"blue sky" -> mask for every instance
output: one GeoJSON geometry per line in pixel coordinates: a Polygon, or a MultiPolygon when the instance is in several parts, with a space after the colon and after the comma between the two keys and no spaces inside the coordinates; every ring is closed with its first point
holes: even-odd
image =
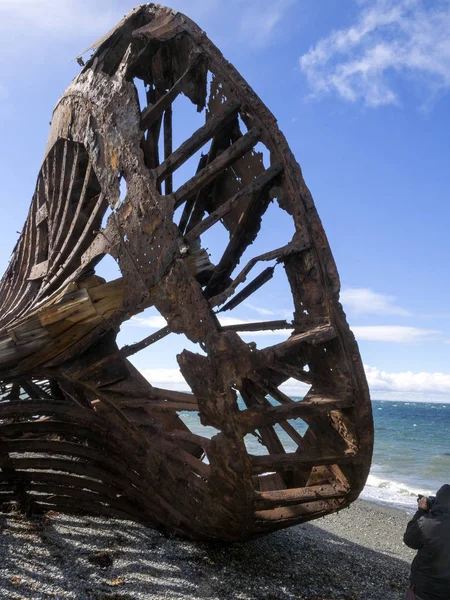
{"type": "MultiPolygon", "coordinates": [[[[358,341],[374,398],[450,401],[450,291],[448,262],[450,255],[449,219],[450,159],[450,0],[386,0],[227,0],[173,0],[170,5],[196,20],[254,88],[277,117],[310,187],[330,242],[341,277],[343,304],[358,341]]],[[[53,106],[79,69],[74,57],[127,13],[135,3],[125,0],[0,0],[0,125],[2,134],[0,195],[4,212],[0,224],[0,267],[4,268],[26,216],[46,142],[53,106]]],[[[174,356],[185,344],[173,335],[154,350],[148,350],[134,360],[156,385],[181,386],[174,356]]],[[[278,279],[250,306],[243,307],[235,319],[275,318],[289,312],[292,303],[278,279]]],[[[162,323],[156,313],[149,311],[122,328],[121,341],[127,343],[140,339],[162,323]]],[[[289,225],[278,216],[264,225],[276,239],[289,225]]],[[[178,130],[179,142],[202,123],[194,120],[178,130]]],[[[272,345],[277,337],[260,336],[257,345],[272,345]]],[[[209,248],[213,256],[221,244],[211,239],[209,248]]]]}

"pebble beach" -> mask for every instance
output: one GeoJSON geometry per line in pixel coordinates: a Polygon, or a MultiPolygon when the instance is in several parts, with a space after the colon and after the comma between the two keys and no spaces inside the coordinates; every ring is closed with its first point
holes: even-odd
{"type": "Polygon", "coordinates": [[[1,515],[0,574],[0,598],[15,600],[142,600],[146,599],[209,600],[380,600],[402,600],[407,588],[410,564],[415,552],[403,545],[402,538],[406,525],[411,516],[408,512],[364,501],[356,501],[351,507],[333,515],[243,544],[198,543],[165,537],[152,530],[131,522],[89,517],[79,517],[51,513],[40,519],[29,519],[16,515],[1,515]]]}

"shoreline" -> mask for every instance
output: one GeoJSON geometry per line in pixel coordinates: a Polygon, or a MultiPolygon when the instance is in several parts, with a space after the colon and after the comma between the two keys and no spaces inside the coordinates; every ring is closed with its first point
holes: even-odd
{"type": "Polygon", "coordinates": [[[0,546],[0,597],[13,600],[63,600],[170,600],[231,600],[375,600],[381,597],[387,600],[402,600],[408,585],[410,564],[415,552],[403,545],[402,536],[411,515],[404,511],[359,499],[347,509],[335,514],[245,543],[221,544],[198,543],[166,537],[150,529],[130,522],[50,513],[45,519],[29,520],[18,516],[2,515],[1,519],[2,539],[0,546]]]}

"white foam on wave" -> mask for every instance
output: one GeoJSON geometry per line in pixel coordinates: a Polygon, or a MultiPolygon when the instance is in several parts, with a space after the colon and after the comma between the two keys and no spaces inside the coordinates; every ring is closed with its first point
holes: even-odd
{"type": "Polygon", "coordinates": [[[421,494],[426,496],[434,494],[429,490],[419,489],[408,484],[379,477],[370,473],[365,487],[360,496],[363,499],[378,503],[390,505],[399,508],[406,509],[410,512],[414,512],[417,507],[417,496],[421,494]]]}

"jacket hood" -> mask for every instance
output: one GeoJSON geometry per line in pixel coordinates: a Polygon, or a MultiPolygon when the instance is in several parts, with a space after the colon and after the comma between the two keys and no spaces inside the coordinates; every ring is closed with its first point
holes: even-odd
{"type": "Polygon", "coordinates": [[[435,501],[432,507],[432,512],[437,511],[444,512],[442,513],[450,514],[450,485],[446,484],[441,487],[437,492],[435,501]]]}

